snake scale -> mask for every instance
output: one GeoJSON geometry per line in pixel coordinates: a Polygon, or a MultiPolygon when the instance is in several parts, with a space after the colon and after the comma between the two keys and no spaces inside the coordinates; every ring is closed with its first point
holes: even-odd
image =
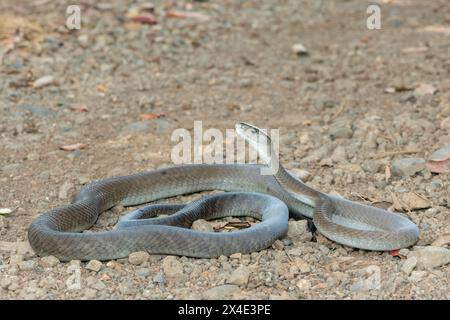
{"type": "MultiPolygon", "coordinates": [[[[28,238],[31,246],[39,256],[53,255],[63,261],[75,259],[84,260],[107,260],[125,257],[136,251],[146,251],[153,254],[167,254],[209,258],[232,254],[237,252],[248,253],[266,248],[287,232],[289,214],[293,219],[311,218],[318,231],[329,239],[344,245],[367,250],[391,250],[411,246],[417,241],[419,233],[417,226],[405,217],[377,208],[361,204],[314,190],[292,175],[280,165],[276,173],[271,175],[261,175],[261,169],[266,166],[246,164],[200,164],[178,166],[97,181],[82,188],[75,196],[71,204],[51,210],[37,217],[29,227],[28,238]],[[114,230],[99,232],[80,232],[93,226],[100,214],[116,205],[132,206],[184,194],[188,194],[207,190],[222,190],[227,192],[201,198],[187,205],[151,205],[135,211],[121,218],[114,230]],[[262,221],[252,227],[232,232],[204,232],[188,229],[196,219],[216,219],[226,216],[250,216],[262,221]],[[170,214],[166,217],[154,217],[162,213],[170,214]]],[[[275,160],[270,138],[258,128],[244,123],[237,123],[236,132],[258,151],[259,156],[268,166],[275,160]]]]}

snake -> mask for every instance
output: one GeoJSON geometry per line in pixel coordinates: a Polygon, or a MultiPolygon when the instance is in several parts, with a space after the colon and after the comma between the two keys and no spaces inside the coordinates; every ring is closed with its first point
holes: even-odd
{"type": "Polygon", "coordinates": [[[110,260],[124,258],[134,252],[143,251],[153,254],[186,256],[197,258],[216,258],[222,255],[228,256],[234,253],[249,253],[265,249],[287,234],[290,219],[310,219],[319,233],[330,240],[343,245],[363,250],[386,251],[409,247],[418,242],[419,228],[405,216],[379,208],[351,201],[341,197],[321,192],[307,185],[281,165],[271,139],[264,131],[250,124],[238,122],[235,127],[237,134],[256,150],[263,164],[185,164],[155,170],[99,180],[86,185],[74,196],[71,203],[45,212],[34,219],[28,229],[28,241],[38,256],[54,256],[62,261],[79,260],[110,260]],[[135,206],[177,196],[212,190],[221,190],[225,192],[202,197],[188,204],[151,204],[133,211],[121,217],[112,230],[93,232],[89,230],[96,222],[101,213],[118,205],[135,206]],[[190,228],[197,219],[213,220],[230,216],[239,217],[251,217],[260,221],[248,227],[231,232],[219,232],[195,230],[190,228]],[[275,164],[278,169],[268,174],[264,170],[275,164]]]}

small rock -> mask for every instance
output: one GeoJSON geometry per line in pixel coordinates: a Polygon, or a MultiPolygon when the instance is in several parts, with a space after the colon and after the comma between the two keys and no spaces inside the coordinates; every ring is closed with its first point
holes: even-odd
{"type": "Polygon", "coordinates": [[[9,208],[0,208],[0,215],[5,215],[9,214],[13,212],[13,210],[9,208]]]}
{"type": "Polygon", "coordinates": [[[40,88],[54,83],[55,82],[55,78],[54,77],[50,75],[46,75],[34,81],[32,85],[35,88],[40,88]]]}
{"type": "Polygon", "coordinates": [[[335,123],[334,122],[331,126],[330,125],[329,134],[333,140],[336,139],[350,139],[353,135],[353,131],[351,125],[347,122],[339,121],[335,123]]]}
{"type": "Polygon", "coordinates": [[[297,221],[289,221],[288,226],[288,231],[287,235],[288,237],[298,239],[303,242],[309,241],[313,238],[311,232],[309,232],[307,224],[308,224],[307,220],[299,220],[297,221]]]}
{"type": "Polygon", "coordinates": [[[97,290],[90,288],[86,288],[84,291],[84,296],[89,299],[93,299],[96,298],[97,294],[97,290]]]}
{"type": "Polygon", "coordinates": [[[165,282],[165,278],[163,274],[159,272],[159,273],[156,274],[153,278],[153,282],[158,283],[163,283],[165,282]]]}
{"type": "Polygon", "coordinates": [[[96,272],[100,271],[103,265],[102,262],[101,262],[97,260],[92,260],[88,262],[86,266],[86,269],[96,272]]]}
{"type": "Polygon", "coordinates": [[[342,146],[337,146],[335,150],[333,152],[331,156],[331,160],[334,162],[339,163],[347,163],[347,155],[344,147],[342,146]]]}
{"type": "Polygon", "coordinates": [[[309,53],[307,49],[300,43],[296,43],[298,44],[294,44],[291,49],[293,53],[294,53],[299,56],[307,56],[309,53]]]}
{"type": "Polygon", "coordinates": [[[328,146],[324,144],[320,147],[316,149],[315,149],[305,157],[301,160],[304,162],[318,162],[326,156],[328,155],[329,150],[328,146]]]}
{"type": "Polygon", "coordinates": [[[183,276],[183,266],[181,262],[179,262],[175,256],[167,256],[167,257],[163,259],[163,263],[162,264],[164,273],[167,279],[175,280],[178,279],[183,276]]]}
{"type": "Polygon", "coordinates": [[[137,276],[144,277],[144,278],[149,276],[150,274],[150,269],[146,268],[141,268],[137,270],[136,273],[137,276]]]}
{"type": "Polygon", "coordinates": [[[8,223],[5,217],[4,217],[0,215],[0,230],[2,229],[6,229],[8,227],[8,223]]]}
{"type": "Polygon", "coordinates": [[[198,219],[192,223],[192,225],[191,229],[198,231],[213,232],[214,230],[212,225],[205,220],[203,219],[198,219]]]}
{"type": "Polygon", "coordinates": [[[145,262],[148,261],[150,255],[146,252],[142,251],[138,252],[135,252],[130,254],[128,259],[131,264],[136,265],[140,265],[145,262]]]}
{"type": "Polygon", "coordinates": [[[401,96],[399,100],[401,103],[405,103],[409,102],[414,104],[417,100],[416,96],[412,92],[408,92],[401,96]]]}
{"type": "Polygon", "coordinates": [[[69,195],[69,193],[74,187],[74,186],[71,182],[67,181],[63,183],[63,184],[60,188],[58,194],[58,198],[62,200],[67,199],[69,195]]]}
{"type": "Polygon", "coordinates": [[[228,283],[234,285],[243,286],[247,285],[251,271],[249,267],[243,266],[241,266],[237,268],[237,269],[233,271],[229,279],[228,278],[228,283]]]}
{"type": "Polygon", "coordinates": [[[227,284],[229,285],[223,285],[214,287],[209,289],[203,294],[203,298],[211,300],[218,300],[227,298],[240,291],[239,287],[235,285],[227,284]]]}
{"type": "Polygon", "coordinates": [[[24,259],[24,255],[20,254],[14,254],[16,255],[11,255],[9,260],[9,264],[14,266],[15,265],[19,265],[24,259]]]}
{"type": "Polygon", "coordinates": [[[402,271],[408,275],[410,275],[414,268],[416,267],[417,263],[417,259],[415,256],[409,257],[411,258],[406,259],[401,268],[402,271]]]}
{"type": "Polygon", "coordinates": [[[28,261],[23,261],[19,263],[19,269],[22,271],[29,271],[33,270],[36,266],[36,262],[33,260],[26,260],[28,261]]]}
{"type": "Polygon", "coordinates": [[[280,240],[276,240],[272,245],[273,248],[277,250],[283,250],[284,246],[283,242],[280,240]]]}
{"type": "Polygon", "coordinates": [[[242,253],[233,253],[235,254],[231,254],[229,257],[230,259],[241,260],[242,258],[242,253]]]}
{"type": "Polygon", "coordinates": [[[297,288],[298,288],[303,291],[307,291],[311,288],[311,284],[309,280],[305,279],[300,279],[296,284],[297,288]]]}
{"type": "Polygon", "coordinates": [[[151,123],[149,120],[145,120],[143,121],[133,122],[127,125],[124,129],[124,131],[132,133],[136,133],[145,132],[149,131],[151,127],[151,123]]]}
{"type": "Polygon", "coordinates": [[[401,249],[400,249],[398,253],[400,256],[407,257],[409,254],[410,250],[405,248],[401,249]]]}
{"type": "Polygon", "coordinates": [[[288,170],[293,176],[298,178],[303,181],[308,181],[311,176],[311,173],[305,170],[296,168],[293,168],[288,170]]]}
{"type": "Polygon", "coordinates": [[[402,159],[394,160],[392,164],[392,171],[395,175],[400,176],[411,176],[424,169],[425,169],[425,160],[421,158],[404,158],[402,159]]]}
{"type": "Polygon", "coordinates": [[[307,262],[302,259],[296,259],[295,261],[295,265],[301,273],[307,273],[311,272],[311,268],[310,266],[307,262]]]}
{"type": "Polygon", "coordinates": [[[86,285],[89,287],[99,291],[103,290],[107,287],[106,286],[103,281],[100,280],[95,278],[91,276],[86,279],[86,285]]]}
{"type": "Polygon", "coordinates": [[[417,269],[431,269],[445,265],[450,263],[450,250],[446,249],[447,248],[439,247],[427,246],[427,247],[417,250],[411,252],[409,257],[417,257],[417,269]]]}
{"type": "Polygon", "coordinates": [[[42,258],[41,257],[40,262],[41,266],[45,268],[51,268],[59,264],[60,262],[61,261],[57,258],[53,256],[47,256],[42,258]]]}
{"type": "Polygon", "coordinates": [[[412,271],[412,272],[409,278],[409,281],[414,282],[419,282],[427,275],[427,271],[412,271]]]}
{"type": "Polygon", "coordinates": [[[443,119],[440,124],[441,129],[444,130],[450,131],[450,117],[447,117],[443,119]]]}
{"type": "Polygon", "coordinates": [[[124,295],[134,295],[137,293],[137,289],[135,285],[134,285],[132,281],[125,281],[127,282],[120,283],[118,287],[120,293],[124,295]]]}

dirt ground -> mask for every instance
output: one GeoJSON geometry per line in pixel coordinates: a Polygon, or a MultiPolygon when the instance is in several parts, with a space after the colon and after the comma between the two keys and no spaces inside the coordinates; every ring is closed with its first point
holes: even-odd
{"type": "MultiPolygon", "coordinates": [[[[381,30],[369,30],[366,26],[368,1],[268,1],[110,1],[99,4],[94,1],[77,1],[81,9],[81,30],[66,30],[66,8],[75,1],[5,1],[0,2],[0,89],[0,208],[7,209],[0,217],[0,299],[182,299],[186,298],[283,299],[450,299],[448,242],[435,243],[450,233],[450,187],[448,171],[436,173],[424,164],[437,149],[450,145],[450,7],[447,0],[381,0],[381,30]],[[346,198],[400,211],[419,226],[421,234],[416,246],[397,253],[362,251],[338,245],[307,229],[303,222],[290,222],[290,235],[261,252],[214,259],[136,255],[132,258],[102,263],[73,261],[68,264],[36,256],[27,246],[27,228],[33,219],[47,210],[68,203],[72,194],[91,181],[171,165],[172,133],[177,127],[192,130],[195,120],[203,120],[203,128],[231,129],[236,121],[246,121],[262,128],[279,128],[281,161],[292,172],[309,171],[308,184],[321,191],[337,193],[346,198]],[[82,286],[73,289],[67,282],[78,275],[82,286]],[[302,44],[308,51],[302,54],[292,51],[295,44],[302,44]],[[60,148],[83,143],[70,152],[60,148]]],[[[120,213],[111,209],[99,219],[98,228],[112,226],[120,213]]],[[[179,197],[182,202],[193,197],[179,197]]]]}

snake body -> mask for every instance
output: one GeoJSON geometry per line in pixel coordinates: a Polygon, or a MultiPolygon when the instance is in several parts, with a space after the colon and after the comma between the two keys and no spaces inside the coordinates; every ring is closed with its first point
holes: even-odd
{"type": "MultiPolygon", "coordinates": [[[[178,166],[97,181],[81,189],[75,196],[71,204],[51,210],[37,217],[28,228],[29,243],[39,256],[53,255],[64,261],[75,259],[84,260],[107,260],[125,257],[136,251],[145,251],[156,254],[171,254],[207,258],[239,252],[248,253],[266,248],[287,232],[289,214],[293,219],[311,218],[317,229],[329,239],[348,246],[370,250],[391,250],[410,246],[417,241],[419,232],[417,226],[405,217],[377,208],[353,202],[314,190],[293,176],[280,165],[278,171],[272,175],[261,175],[262,166],[246,164],[202,164],[178,166]],[[171,197],[206,190],[221,190],[229,192],[201,198],[188,205],[155,205],[135,211],[119,220],[116,229],[111,231],[80,233],[93,225],[100,214],[116,205],[132,206],[171,197]],[[234,232],[224,233],[195,231],[187,228],[197,219],[214,219],[229,216],[250,216],[263,221],[251,227],[234,232]],[[170,213],[166,218],[151,218],[159,213],[170,213]]],[[[268,154],[264,152],[256,138],[265,137],[270,146],[270,139],[256,127],[241,123],[237,125],[238,133],[258,149],[259,154],[269,165],[272,160],[270,148],[268,154]]]]}

